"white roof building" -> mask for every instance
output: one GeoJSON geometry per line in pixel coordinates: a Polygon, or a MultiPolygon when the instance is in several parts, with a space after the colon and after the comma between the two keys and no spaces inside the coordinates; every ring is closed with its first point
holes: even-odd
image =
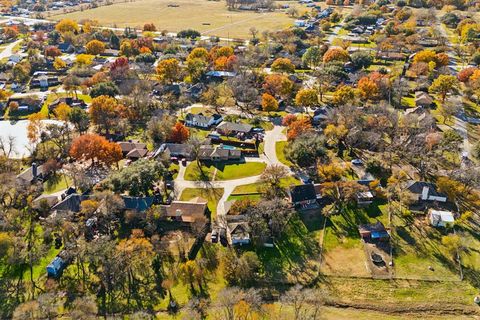
{"type": "Polygon", "coordinates": [[[455,221],[453,213],[449,211],[442,211],[438,210],[430,209],[428,214],[431,225],[435,227],[445,227],[448,225],[452,225],[455,221]]]}

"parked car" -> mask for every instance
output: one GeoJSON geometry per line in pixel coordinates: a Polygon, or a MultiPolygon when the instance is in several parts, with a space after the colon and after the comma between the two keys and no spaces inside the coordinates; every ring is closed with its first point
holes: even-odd
{"type": "Polygon", "coordinates": [[[363,161],[362,160],[357,158],[358,159],[354,159],[350,162],[354,165],[360,166],[363,165],[363,161]]]}
{"type": "Polygon", "coordinates": [[[183,166],[187,166],[187,161],[184,157],[181,161],[181,163],[183,166]]]}
{"type": "Polygon", "coordinates": [[[211,238],[212,243],[217,243],[218,241],[218,232],[215,228],[213,231],[212,229],[211,238]]]}

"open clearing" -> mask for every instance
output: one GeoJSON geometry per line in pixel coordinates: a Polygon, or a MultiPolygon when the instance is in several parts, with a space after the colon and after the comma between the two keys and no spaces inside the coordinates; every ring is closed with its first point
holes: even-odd
{"type": "MultiPolygon", "coordinates": [[[[227,11],[225,1],[189,0],[177,0],[173,2],[169,0],[141,0],[133,2],[121,3],[65,14],[54,15],[49,18],[58,20],[65,18],[77,20],[88,19],[96,20],[102,25],[108,27],[130,27],[141,28],[145,23],[150,22],[154,23],[158,30],[166,30],[170,32],[177,32],[184,29],[194,29],[205,35],[236,38],[251,38],[249,28],[254,27],[261,32],[267,30],[273,31],[280,30],[292,25],[294,20],[286,15],[285,11],[258,13],[251,11],[227,11]],[[173,3],[179,7],[168,7],[173,3]]],[[[298,5],[294,2],[281,2],[283,4],[298,5]]],[[[306,7],[301,7],[306,11],[306,7]]]]}

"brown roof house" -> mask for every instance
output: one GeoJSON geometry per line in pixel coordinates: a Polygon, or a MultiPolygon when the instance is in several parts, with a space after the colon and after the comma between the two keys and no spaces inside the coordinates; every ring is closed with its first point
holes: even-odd
{"type": "Polygon", "coordinates": [[[432,97],[427,93],[422,91],[416,91],[415,94],[415,103],[416,107],[420,107],[429,108],[433,103],[434,102],[432,97]]]}
{"type": "Polygon", "coordinates": [[[222,145],[217,146],[205,145],[200,148],[198,156],[200,161],[223,161],[236,160],[240,160],[242,156],[241,150],[228,148],[222,145]]]}
{"type": "Polygon", "coordinates": [[[164,215],[172,220],[189,224],[192,223],[206,221],[207,217],[209,213],[207,205],[207,200],[199,197],[195,197],[189,201],[174,201],[169,205],[164,205],[160,207],[164,209],[164,215]]]}
{"type": "Polygon", "coordinates": [[[148,154],[148,151],[145,143],[131,142],[127,141],[129,142],[118,142],[122,150],[122,153],[124,157],[132,160],[137,160],[144,157],[148,154]]]}

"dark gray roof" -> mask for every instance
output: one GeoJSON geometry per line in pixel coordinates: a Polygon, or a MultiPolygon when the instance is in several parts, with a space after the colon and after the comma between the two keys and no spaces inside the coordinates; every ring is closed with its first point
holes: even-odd
{"type": "Polygon", "coordinates": [[[125,209],[130,210],[135,210],[141,212],[146,210],[151,207],[154,201],[154,197],[132,197],[122,196],[125,205],[125,209]]]}
{"type": "Polygon", "coordinates": [[[89,195],[74,194],[72,194],[68,196],[63,200],[52,207],[52,210],[63,211],[80,212],[81,202],[89,199],[89,195]]]}
{"type": "Polygon", "coordinates": [[[447,195],[438,191],[436,186],[434,183],[421,181],[409,181],[407,184],[407,189],[411,192],[415,194],[422,194],[424,188],[427,187],[428,189],[428,195],[430,196],[447,197],[447,195]]]}
{"type": "Polygon", "coordinates": [[[169,151],[171,155],[189,155],[192,153],[193,149],[191,145],[185,144],[166,143],[165,146],[165,151],[169,151]]]}
{"type": "Polygon", "coordinates": [[[290,193],[291,197],[293,203],[299,202],[307,200],[316,200],[317,198],[315,188],[313,184],[303,184],[305,185],[301,185],[295,186],[290,189],[290,193]]]}

